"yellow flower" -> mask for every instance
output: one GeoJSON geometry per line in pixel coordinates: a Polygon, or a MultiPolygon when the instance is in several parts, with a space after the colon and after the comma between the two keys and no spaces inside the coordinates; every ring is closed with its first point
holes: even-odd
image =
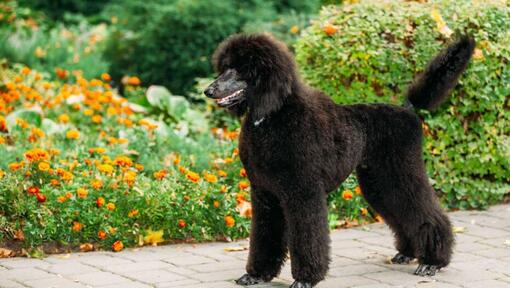
{"type": "Polygon", "coordinates": [[[135,181],[137,173],[133,171],[127,171],[124,175],[123,180],[129,185],[133,185],[135,181]]]}
{"type": "Polygon", "coordinates": [[[5,172],[4,171],[0,169],[0,179],[4,177],[5,176],[5,172]]]}
{"type": "Polygon", "coordinates": [[[58,117],[58,121],[61,123],[68,123],[70,119],[68,115],[67,114],[63,114],[58,117]]]}
{"type": "Polygon", "coordinates": [[[136,209],[131,210],[128,214],[128,218],[131,218],[139,214],[139,211],[136,209]]]}
{"type": "Polygon", "coordinates": [[[79,198],[86,198],[88,194],[88,191],[86,189],[82,188],[78,188],[77,190],[77,194],[79,198]]]}
{"type": "Polygon", "coordinates": [[[295,34],[299,32],[299,27],[295,25],[291,27],[290,30],[291,33],[295,34]]]}
{"type": "Polygon", "coordinates": [[[146,231],[148,232],[144,238],[144,243],[146,244],[150,244],[154,246],[157,246],[157,244],[161,243],[164,241],[163,234],[164,236],[164,231],[162,230],[154,231],[150,229],[146,231]]]}
{"type": "Polygon", "coordinates": [[[207,182],[214,183],[218,181],[217,177],[216,176],[212,174],[206,173],[204,177],[204,178],[207,182]]]}
{"type": "Polygon", "coordinates": [[[108,210],[112,211],[115,210],[116,207],[114,203],[109,202],[106,206],[108,210]]]}
{"type": "Polygon", "coordinates": [[[95,112],[91,109],[87,109],[84,111],[84,115],[87,116],[92,116],[94,113],[95,112]]]}
{"type": "Polygon", "coordinates": [[[4,137],[0,136],[0,145],[3,144],[5,144],[6,141],[4,137]]]}
{"type": "Polygon", "coordinates": [[[80,135],[80,134],[78,130],[73,129],[68,131],[67,130],[66,137],[68,139],[78,139],[80,135]]]}
{"type": "Polygon", "coordinates": [[[97,167],[100,172],[107,174],[109,174],[113,173],[113,166],[112,166],[108,164],[102,164],[97,167]]]}
{"type": "Polygon", "coordinates": [[[194,172],[189,171],[186,176],[189,180],[195,183],[197,183],[200,178],[199,174],[198,174],[194,172]]]}
{"type": "Polygon", "coordinates": [[[50,164],[46,162],[40,162],[38,165],[38,169],[41,171],[48,171],[50,168],[50,164]]]}
{"type": "Polygon", "coordinates": [[[158,180],[162,180],[166,175],[168,173],[164,170],[160,170],[156,172],[154,172],[153,176],[158,180]]]}
{"type": "Polygon", "coordinates": [[[92,122],[98,124],[102,122],[102,116],[100,115],[94,115],[92,118],[92,122]]]}
{"type": "Polygon", "coordinates": [[[103,187],[103,184],[101,180],[94,180],[91,182],[91,186],[95,189],[99,189],[103,187]]]}

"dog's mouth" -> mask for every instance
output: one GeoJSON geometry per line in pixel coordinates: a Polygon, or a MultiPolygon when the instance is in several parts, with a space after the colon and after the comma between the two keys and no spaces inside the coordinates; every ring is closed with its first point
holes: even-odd
{"type": "Polygon", "coordinates": [[[216,103],[221,107],[230,107],[237,104],[241,103],[244,99],[244,89],[240,89],[226,96],[221,98],[215,99],[216,103]]]}

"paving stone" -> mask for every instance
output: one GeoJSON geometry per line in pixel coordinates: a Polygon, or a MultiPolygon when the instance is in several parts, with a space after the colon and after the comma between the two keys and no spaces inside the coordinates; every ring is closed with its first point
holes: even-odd
{"type": "Polygon", "coordinates": [[[60,277],[55,277],[43,279],[34,280],[26,281],[23,283],[27,286],[33,288],[86,288],[88,287],[84,285],[71,280],[60,277]]]}
{"type": "Polygon", "coordinates": [[[93,252],[89,257],[81,257],[80,256],[79,261],[85,264],[96,267],[103,267],[111,265],[129,264],[134,262],[132,261],[120,258],[108,256],[103,254],[96,255],[95,256],[93,252]]]}
{"type": "Polygon", "coordinates": [[[185,280],[181,280],[169,282],[156,283],[155,286],[157,288],[166,288],[183,287],[187,286],[189,287],[193,285],[201,284],[201,282],[197,280],[187,279],[183,279],[185,280]]]}
{"type": "Polygon", "coordinates": [[[0,265],[2,266],[10,269],[15,268],[28,268],[45,267],[49,265],[49,263],[39,259],[33,259],[23,258],[19,257],[21,258],[11,258],[1,259],[0,261],[0,265]]]}
{"type": "Polygon", "coordinates": [[[4,278],[7,279],[14,280],[17,282],[21,282],[31,280],[49,278],[55,275],[53,275],[44,271],[40,270],[36,268],[18,268],[16,269],[0,271],[0,279],[4,278]]]}
{"type": "Polygon", "coordinates": [[[335,277],[340,277],[354,275],[360,275],[373,272],[385,271],[389,270],[388,269],[384,267],[371,264],[361,264],[357,265],[352,265],[340,267],[337,267],[330,270],[328,274],[335,277]]]}
{"type": "Polygon", "coordinates": [[[80,273],[84,273],[99,272],[98,268],[97,268],[87,265],[81,263],[76,261],[70,261],[72,262],[57,264],[51,264],[43,268],[39,269],[44,270],[50,273],[62,275],[72,275],[77,273],[78,270],[80,273]]]}
{"type": "Polygon", "coordinates": [[[244,269],[245,267],[245,261],[237,260],[236,260],[228,262],[219,264],[220,263],[213,263],[194,265],[187,266],[188,269],[194,270],[198,272],[212,272],[225,270],[238,269],[244,269]]]}
{"type": "Polygon", "coordinates": [[[509,283],[491,279],[491,280],[478,281],[465,284],[464,287],[469,288],[488,288],[486,287],[495,288],[507,288],[509,287],[509,283]]]}
{"type": "Polygon", "coordinates": [[[120,284],[122,285],[116,284],[109,285],[103,286],[99,286],[102,288],[153,288],[154,286],[138,282],[124,282],[120,284]]]}
{"type": "Polygon", "coordinates": [[[92,286],[105,286],[107,285],[118,284],[120,288],[121,283],[128,283],[132,281],[121,276],[108,272],[99,271],[101,272],[84,273],[76,274],[65,277],[74,281],[78,281],[84,284],[92,286]]]}
{"type": "Polygon", "coordinates": [[[124,264],[109,265],[104,267],[103,269],[117,274],[128,276],[134,271],[141,271],[161,269],[170,268],[173,266],[168,263],[161,261],[147,261],[145,262],[140,262],[124,264]]]}
{"type": "Polygon", "coordinates": [[[231,281],[237,279],[245,273],[243,269],[239,269],[237,270],[227,270],[215,272],[203,273],[198,273],[189,276],[190,278],[198,280],[203,282],[220,281],[230,280],[231,281]]]}
{"type": "Polygon", "coordinates": [[[12,280],[6,279],[2,279],[0,276],[0,287],[5,288],[23,288],[27,287],[19,283],[12,280]]]}
{"type": "Polygon", "coordinates": [[[164,259],[163,258],[164,261],[175,265],[182,266],[187,266],[201,264],[218,262],[210,258],[201,256],[191,255],[192,254],[185,256],[175,257],[164,259]]]}
{"type": "Polygon", "coordinates": [[[166,270],[160,269],[155,269],[153,270],[141,271],[137,272],[133,271],[128,277],[139,282],[145,282],[143,283],[153,284],[167,282],[177,281],[186,279],[186,277],[166,270]]]}
{"type": "Polygon", "coordinates": [[[359,276],[350,276],[348,277],[330,277],[319,283],[316,287],[319,288],[332,288],[353,287],[358,287],[362,285],[369,285],[380,284],[380,282],[359,276]]]}
{"type": "Polygon", "coordinates": [[[419,283],[435,282],[435,279],[431,278],[417,276],[410,273],[405,273],[397,271],[384,271],[382,272],[368,273],[363,275],[364,277],[384,283],[392,285],[400,285],[404,287],[411,287],[419,283]]]}

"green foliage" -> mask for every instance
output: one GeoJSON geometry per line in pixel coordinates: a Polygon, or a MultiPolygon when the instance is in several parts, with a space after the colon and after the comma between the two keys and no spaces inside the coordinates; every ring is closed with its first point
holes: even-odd
{"type": "MultiPolygon", "coordinates": [[[[188,90],[193,86],[195,77],[206,76],[211,73],[210,56],[219,42],[229,35],[239,30],[241,26],[241,20],[238,14],[233,1],[175,1],[171,4],[154,4],[150,6],[151,21],[130,30],[130,25],[122,26],[122,20],[111,35],[109,48],[106,53],[108,59],[112,60],[112,76],[117,79],[126,74],[136,74],[147,83],[163,85],[169,88],[172,92],[181,93],[188,90]]],[[[131,15],[130,20],[134,18],[134,22],[147,18],[138,18],[137,11],[132,11],[136,14],[131,15]]]]}
{"type": "Polygon", "coordinates": [[[459,1],[437,0],[422,4],[415,2],[366,0],[360,4],[341,6],[328,6],[323,9],[319,18],[306,32],[296,45],[296,57],[307,82],[329,94],[337,102],[345,104],[363,102],[385,102],[395,104],[401,103],[403,93],[415,74],[421,71],[431,57],[447,44],[448,25],[451,30],[464,31],[474,36],[478,43],[475,58],[448,100],[441,108],[433,113],[419,112],[424,119],[425,144],[425,156],[428,172],[447,207],[452,208],[482,208],[500,199],[509,191],[510,175],[510,63],[510,7],[501,1],[459,1]],[[322,29],[328,23],[336,27],[336,33],[329,35],[322,29]]]}
{"type": "Polygon", "coordinates": [[[0,29],[0,40],[2,44],[0,47],[0,58],[5,58],[12,62],[21,63],[53,75],[57,67],[68,71],[79,70],[83,72],[85,77],[99,77],[102,73],[107,71],[109,65],[103,58],[103,41],[107,34],[107,27],[104,25],[99,25],[93,26],[85,22],[82,22],[78,25],[67,27],[61,24],[51,28],[43,24],[41,27],[26,27],[14,25],[0,29]]]}
{"type": "Polygon", "coordinates": [[[92,15],[100,12],[103,8],[110,0],[85,0],[87,1],[79,0],[19,0],[20,5],[32,8],[43,12],[49,17],[54,20],[62,20],[66,14],[71,13],[87,15],[92,15]]]}

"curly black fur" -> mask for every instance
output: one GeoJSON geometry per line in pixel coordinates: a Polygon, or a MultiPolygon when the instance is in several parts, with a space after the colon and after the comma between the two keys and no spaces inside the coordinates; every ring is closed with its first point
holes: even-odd
{"type": "MultiPolygon", "coordinates": [[[[422,156],[422,136],[420,120],[413,110],[384,104],[335,105],[329,97],[303,84],[298,76],[292,55],[283,44],[265,34],[233,36],[224,41],[214,54],[214,64],[219,74],[228,69],[235,69],[248,84],[245,102],[234,110],[239,115],[244,115],[240,140],[240,155],[252,185],[253,216],[247,274],[237,282],[246,286],[260,280],[269,281],[278,275],[289,248],[292,265],[292,274],[299,287],[310,287],[325,278],[329,262],[329,233],[327,219],[327,194],[335,189],[355,170],[365,198],[382,217],[395,233],[397,250],[404,256],[415,258],[422,264],[420,272],[429,273],[448,264],[452,253],[453,238],[450,221],[441,208],[427,177],[422,156]]],[[[474,41],[468,38],[463,38],[433,60],[426,71],[409,90],[409,99],[415,107],[430,108],[437,106],[455,84],[469,61],[474,41]]]]}

